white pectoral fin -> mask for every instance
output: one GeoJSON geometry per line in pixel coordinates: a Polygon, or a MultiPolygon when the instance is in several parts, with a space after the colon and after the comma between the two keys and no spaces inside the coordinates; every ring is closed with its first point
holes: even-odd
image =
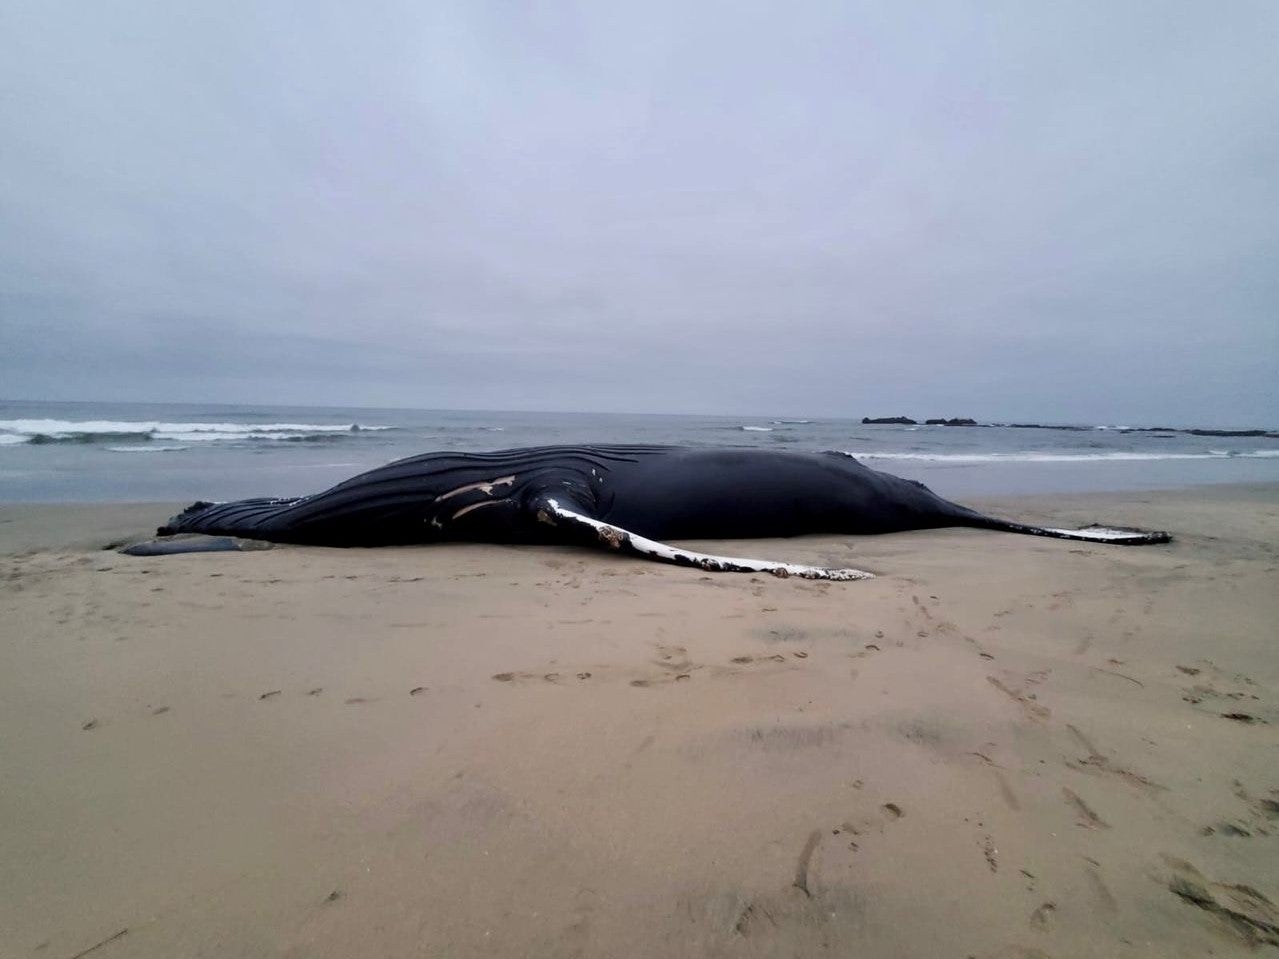
{"type": "Polygon", "coordinates": [[[600,521],[563,506],[554,499],[549,498],[544,501],[544,514],[539,514],[539,518],[553,525],[560,523],[593,532],[603,546],[663,562],[722,572],[760,572],[782,577],[794,576],[810,579],[849,581],[873,578],[874,574],[854,569],[826,568],[746,558],[720,556],[695,552],[652,540],[617,526],[600,521]]]}
{"type": "Polygon", "coordinates": [[[1052,536],[1085,541],[1102,542],[1124,545],[1142,545],[1167,542],[1172,538],[1166,533],[1145,531],[1127,528],[1116,528],[1095,525],[1076,529],[1044,528],[1044,532],[1052,536]]]}

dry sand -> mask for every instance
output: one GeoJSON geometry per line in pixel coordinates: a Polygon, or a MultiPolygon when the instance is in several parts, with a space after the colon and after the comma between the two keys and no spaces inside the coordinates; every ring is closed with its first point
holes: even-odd
{"type": "Polygon", "coordinates": [[[370,551],[306,549],[134,559],[98,547],[167,517],[167,506],[0,507],[0,956],[115,957],[702,956],[1225,956],[1275,952],[1279,919],[1279,487],[1215,487],[1176,492],[1003,501],[1003,514],[1055,523],[1114,522],[1170,529],[1179,537],[1169,548],[1104,547],[971,530],[708,545],[712,550],[868,568],[882,575],[869,583],[833,584],[689,571],[573,549],[458,546],[370,551]]]}

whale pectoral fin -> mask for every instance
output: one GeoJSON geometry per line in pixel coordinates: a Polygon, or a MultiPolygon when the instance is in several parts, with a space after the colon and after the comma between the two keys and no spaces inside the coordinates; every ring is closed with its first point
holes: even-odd
{"type": "Polygon", "coordinates": [[[1085,541],[1109,543],[1119,545],[1151,545],[1167,543],[1172,539],[1170,534],[1160,531],[1146,531],[1133,528],[1091,525],[1083,528],[1073,529],[1043,528],[1043,533],[1052,537],[1085,541]]]}
{"type": "Polygon", "coordinates": [[[117,551],[123,554],[133,556],[154,556],[190,553],[263,550],[273,548],[274,544],[268,542],[227,536],[180,535],[150,540],[135,543],[122,547],[117,551]]]}
{"type": "Polygon", "coordinates": [[[546,498],[537,506],[538,519],[551,525],[563,525],[587,534],[594,541],[613,550],[653,560],[719,572],[761,572],[783,577],[795,576],[810,579],[849,581],[873,578],[874,574],[854,569],[826,568],[746,558],[718,556],[691,551],[649,539],[620,527],[593,518],[562,505],[554,498],[546,498]]]}
{"type": "Polygon", "coordinates": [[[1076,529],[1041,527],[973,514],[976,518],[968,524],[982,528],[1061,539],[1119,545],[1152,545],[1165,544],[1172,541],[1172,535],[1163,531],[1150,531],[1127,527],[1109,527],[1096,524],[1076,529]]]}

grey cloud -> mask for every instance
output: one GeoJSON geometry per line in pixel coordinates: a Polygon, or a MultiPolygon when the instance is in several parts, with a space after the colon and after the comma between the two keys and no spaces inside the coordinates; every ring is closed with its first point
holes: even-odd
{"type": "Polygon", "coordinates": [[[99,5],[11,4],[0,23],[0,390],[8,396],[846,415],[891,411],[1068,420],[1276,423],[1279,202],[1279,15],[1270,4],[614,4],[217,4],[198,11],[138,0],[99,5]]]}

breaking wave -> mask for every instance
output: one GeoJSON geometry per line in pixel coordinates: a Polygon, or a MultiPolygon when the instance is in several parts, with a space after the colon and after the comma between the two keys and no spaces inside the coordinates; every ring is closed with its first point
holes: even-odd
{"type": "Polygon", "coordinates": [[[74,421],[47,419],[0,420],[0,445],[77,443],[82,444],[167,441],[171,443],[219,443],[253,441],[319,442],[334,441],[362,432],[391,430],[395,427],[379,426],[285,423],[249,424],[239,423],[96,421],[74,421]]]}
{"type": "Polygon", "coordinates": [[[189,446],[169,444],[152,443],[143,445],[109,446],[105,447],[108,452],[130,453],[152,453],[185,451],[193,448],[189,446]]]}
{"type": "Polygon", "coordinates": [[[1066,462],[1196,460],[1271,458],[1279,457],[1279,450],[1234,451],[1217,450],[1202,452],[1168,453],[1145,453],[1118,451],[1099,453],[1047,452],[1027,451],[980,453],[871,452],[854,451],[840,451],[857,459],[896,460],[961,463],[1033,462],[1042,463],[1066,462]]]}

